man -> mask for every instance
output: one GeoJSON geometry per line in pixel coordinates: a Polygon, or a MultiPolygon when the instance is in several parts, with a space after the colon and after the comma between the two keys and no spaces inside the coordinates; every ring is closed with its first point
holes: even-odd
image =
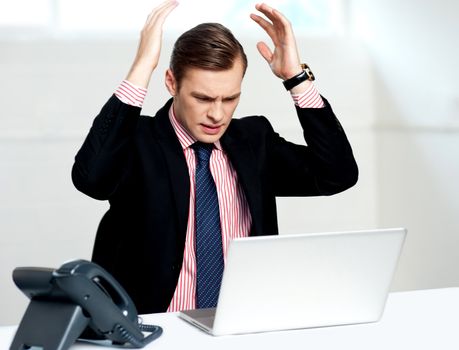
{"type": "Polygon", "coordinates": [[[152,74],[159,61],[163,22],[178,3],[167,0],[151,12],[142,31],[137,55],[127,77],[102,109],[75,159],[72,175],[75,186],[84,193],[96,199],[109,200],[110,208],[103,218],[98,229],[93,255],[93,260],[107,269],[128,290],[140,313],[147,313],[215,306],[226,250],[231,239],[237,237],[278,234],[275,197],[330,195],[343,191],[357,183],[358,171],[350,145],[328,102],[319,95],[301,63],[290,23],[282,14],[265,4],[256,5],[256,9],[267,18],[252,14],[251,18],[267,32],[275,45],[272,52],[264,42],[257,45],[259,51],[268,63],[273,73],[281,79],[292,94],[308,147],[288,142],[275,133],[266,118],[258,116],[231,119],[240,99],[242,80],[248,63],[242,47],[229,30],[218,24],[202,24],[183,34],[176,42],[165,78],[166,87],[173,98],[152,118],[140,115],[142,103],[152,74]]]}

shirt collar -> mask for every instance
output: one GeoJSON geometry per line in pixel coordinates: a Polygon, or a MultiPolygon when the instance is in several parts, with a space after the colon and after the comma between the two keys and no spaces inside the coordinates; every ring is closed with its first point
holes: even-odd
{"type": "MultiPolygon", "coordinates": [[[[174,111],[173,104],[172,104],[169,110],[169,118],[173,128],[179,141],[181,145],[184,150],[188,148],[197,141],[180,123],[177,119],[174,111]]],[[[222,150],[220,141],[219,140],[214,143],[214,145],[217,149],[222,150]]]]}

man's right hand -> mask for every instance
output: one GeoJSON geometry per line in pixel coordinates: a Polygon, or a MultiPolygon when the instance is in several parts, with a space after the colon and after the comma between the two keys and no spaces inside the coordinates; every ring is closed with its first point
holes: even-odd
{"type": "Polygon", "coordinates": [[[136,56],[133,64],[126,78],[131,83],[139,87],[147,88],[152,74],[158,63],[161,49],[162,39],[162,31],[165,20],[170,13],[179,3],[175,0],[167,0],[154,9],[149,15],[141,32],[141,36],[136,56]]]}

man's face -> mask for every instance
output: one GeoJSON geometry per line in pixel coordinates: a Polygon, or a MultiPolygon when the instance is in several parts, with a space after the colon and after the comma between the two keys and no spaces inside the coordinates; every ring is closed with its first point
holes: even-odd
{"type": "Polygon", "coordinates": [[[241,85],[243,77],[243,68],[241,60],[237,59],[232,68],[227,70],[219,71],[215,71],[193,68],[188,69],[184,75],[179,88],[173,74],[169,69],[166,73],[166,85],[170,93],[174,96],[173,107],[177,119],[186,130],[199,141],[206,143],[213,143],[220,139],[226,130],[230,123],[234,112],[239,102],[241,91],[241,85]]]}

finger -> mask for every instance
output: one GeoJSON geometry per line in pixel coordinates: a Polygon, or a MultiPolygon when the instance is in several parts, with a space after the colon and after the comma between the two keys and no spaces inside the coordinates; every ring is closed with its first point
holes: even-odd
{"type": "Polygon", "coordinates": [[[274,23],[275,21],[279,22],[279,19],[277,13],[276,15],[273,8],[264,3],[261,4],[257,4],[255,7],[256,9],[262,13],[274,23]]]}
{"type": "Polygon", "coordinates": [[[159,12],[157,14],[155,17],[154,22],[162,26],[165,21],[165,20],[174,9],[178,6],[178,2],[176,1],[172,1],[169,5],[165,7],[159,12]]]}
{"type": "Polygon", "coordinates": [[[170,4],[171,2],[171,0],[166,0],[168,1],[165,1],[160,4],[152,9],[150,13],[148,14],[147,19],[148,20],[152,17],[159,11],[164,7],[170,4]]]}
{"type": "Polygon", "coordinates": [[[276,44],[277,40],[277,37],[276,32],[272,24],[261,17],[255,14],[251,14],[250,16],[257,24],[261,26],[264,31],[268,34],[275,44],[276,44]]]}
{"type": "MultiPolygon", "coordinates": [[[[281,44],[281,42],[288,42],[292,40],[293,34],[291,24],[288,19],[284,16],[278,11],[272,8],[265,4],[257,5],[256,4],[256,8],[263,12],[272,22],[271,26],[272,30],[275,34],[277,40],[275,41],[276,46],[281,44]]],[[[274,37],[274,34],[269,36],[274,37]]],[[[265,22],[269,23],[268,21],[265,22]]]]}
{"type": "Polygon", "coordinates": [[[156,22],[156,20],[160,17],[165,18],[178,4],[178,2],[174,0],[167,0],[152,10],[147,19],[147,25],[156,22]]]}
{"type": "Polygon", "coordinates": [[[285,15],[284,15],[279,11],[275,9],[273,9],[273,12],[272,12],[276,19],[277,19],[285,25],[288,26],[290,26],[291,23],[290,22],[285,15]]]}
{"type": "Polygon", "coordinates": [[[288,30],[291,26],[291,25],[288,19],[280,12],[264,3],[260,4],[258,4],[254,7],[261,12],[272,21],[274,27],[278,28],[284,31],[284,32],[288,30]]]}
{"type": "Polygon", "coordinates": [[[258,42],[260,43],[257,43],[257,48],[259,52],[262,56],[268,63],[269,64],[271,64],[272,59],[273,55],[272,52],[266,44],[267,43],[262,42],[258,42]]]}

